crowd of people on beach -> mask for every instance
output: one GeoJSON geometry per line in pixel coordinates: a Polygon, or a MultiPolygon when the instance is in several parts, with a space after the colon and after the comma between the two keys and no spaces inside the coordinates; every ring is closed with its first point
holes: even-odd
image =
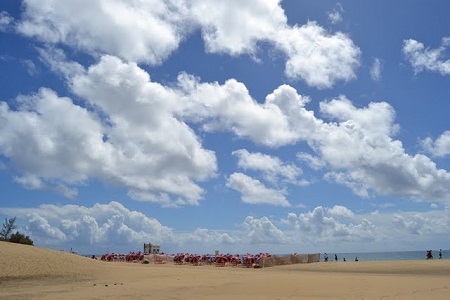
{"type": "MultiPolygon", "coordinates": [[[[228,266],[238,266],[257,267],[262,258],[272,256],[268,253],[248,254],[243,255],[226,253],[228,254],[220,254],[218,255],[206,254],[178,253],[179,254],[166,255],[172,257],[175,264],[186,265],[205,265],[228,266]]],[[[104,253],[99,260],[107,262],[144,262],[145,258],[145,254],[140,252],[129,252],[128,254],[110,253],[104,253]]]]}
{"type": "Polygon", "coordinates": [[[110,253],[106,253],[101,256],[101,260],[103,261],[112,262],[142,262],[144,259],[144,253],[143,255],[140,251],[138,252],[130,252],[127,254],[110,253]]]}
{"type": "Polygon", "coordinates": [[[272,256],[268,253],[248,254],[243,255],[235,254],[229,254],[231,253],[217,255],[205,254],[178,253],[174,257],[174,262],[177,264],[205,265],[228,266],[236,266],[257,267],[259,264],[262,258],[272,256]]]}

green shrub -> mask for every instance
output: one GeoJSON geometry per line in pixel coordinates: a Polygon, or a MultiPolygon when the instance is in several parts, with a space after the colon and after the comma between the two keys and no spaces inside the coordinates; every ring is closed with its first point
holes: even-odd
{"type": "Polygon", "coordinates": [[[12,235],[11,236],[8,241],[14,243],[24,244],[29,245],[33,245],[33,241],[31,240],[29,236],[25,236],[25,235],[17,231],[17,232],[12,235]]]}

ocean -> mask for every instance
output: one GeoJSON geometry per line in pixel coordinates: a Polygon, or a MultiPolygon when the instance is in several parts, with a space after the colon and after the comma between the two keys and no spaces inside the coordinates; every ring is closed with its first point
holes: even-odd
{"type": "MultiPolygon", "coordinates": [[[[357,256],[359,261],[382,261],[405,260],[426,260],[426,250],[423,251],[409,251],[387,252],[372,252],[350,253],[336,253],[338,257],[338,261],[343,261],[344,257],[348,261],[354,261],[357,256]]],[[[444,259],[450,257],[450,250],[442,250],[442,258],[444,259]]],[[[439,259],[439,250],[432,250],[433,259],[439,259]]],[[[328,253],[329,261],[334,261],[334,253],[328,253]]],[[[321,261],[323,261],[324,254],[321,252],[321,261]]]]}

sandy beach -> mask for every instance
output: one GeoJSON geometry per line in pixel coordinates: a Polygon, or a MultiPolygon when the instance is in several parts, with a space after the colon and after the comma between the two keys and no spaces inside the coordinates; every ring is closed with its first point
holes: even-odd
{"type": "Polygon", "coordinates": [[[0,242],[0,299],[198,299],[394,299],[448,299],[450,292],[450,260],[396,261],[370,262],[335,262],[289,265],[256,269],[250,268],[179,265],[171,264],[150,264],[115,262],[104,262],[69,253],[37,247],[0,242]]]}

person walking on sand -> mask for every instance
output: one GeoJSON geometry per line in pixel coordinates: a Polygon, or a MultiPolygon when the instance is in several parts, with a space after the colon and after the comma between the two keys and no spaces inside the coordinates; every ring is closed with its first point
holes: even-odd
{"type": "Polygon", "coordinates": [[[440,249],[439,252],[439,259],[442,259],[442,249],[440,249]]]}
{"type": "Polygon", "coordinates": [[[338,258],[336,253],[335,256],[335,261],[338,261],[338,258]]]}

